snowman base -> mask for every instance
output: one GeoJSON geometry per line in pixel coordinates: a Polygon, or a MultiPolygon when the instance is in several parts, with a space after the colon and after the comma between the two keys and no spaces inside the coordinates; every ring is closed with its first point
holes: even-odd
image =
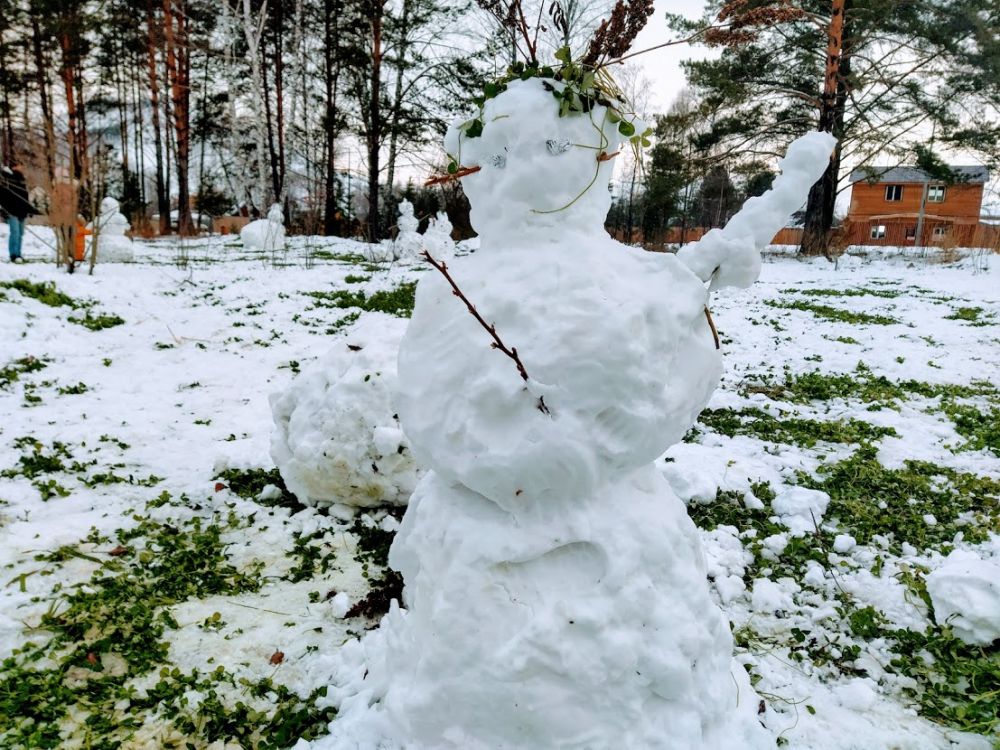
{"type": "Polygon", "coordinates": [[[650,464],[586,497],[531,506],[509,513],[484,497],[431,472],[419,484],[390,554],[390,564],[404,575],[408,610],[393,608],[377,630],[344,654],[342,679],[350,680],[331,736],[312,745],[317,748],[498,749],[532,748],[702,750],[774,748],[774,740],[758,720],[758,699],[743,668],[732,659],[732,640],[726,620],[711,599],[696,528],[662,476],[650,464]]]}
{"type": "Polygon", "coordinates": [[[105,263],[128,263],[134,261],[134,256],[133,243],[128,238],[121,236],[103,236],[98,238],[97,261],[105,263]]]}

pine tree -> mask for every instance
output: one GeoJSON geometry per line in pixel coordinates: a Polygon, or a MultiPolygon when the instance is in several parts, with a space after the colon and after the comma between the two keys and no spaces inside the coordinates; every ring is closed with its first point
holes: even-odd
{"type": "Polygon", "coordinates": [[[827,172],[809,193],[802,250],[808,254],[827,251],[842,161],[863,164],[887,154],[901,160],[912,160],[915,146],[925,141],[933,128],[943,143],[986,150],[988,145],[969,137],[970,112],[990,108],[989,86],[973,92],[966,83],[996,70],[996,44],[982,26],[989,0],[950,0],[940,3],[903,3],[887,0],[715,0],[703,20],[693,23],[676,16],[667,17],[673,27],[687,33],[703,32],[705,42],[723,48],[719,58],[686,63],[690,81],[724,115],[715,121],[711,135],[716,145],[762,156],[779,153],[792,138],[814,128],[834,133],[839,142],[827,172]],[[981,43],[974,53],[964,40],[975,29],[981,43]],[[964,96],[955,96],[955,85],[961,85],[964,96]]]}

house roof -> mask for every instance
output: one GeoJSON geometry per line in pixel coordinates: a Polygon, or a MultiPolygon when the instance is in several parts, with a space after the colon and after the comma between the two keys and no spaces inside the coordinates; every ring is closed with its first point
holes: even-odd
{"type": "MultiPolygon", "coordinates": [[[[934,180],[928,173],[918,167],[908,166],[889,167],[885,166],[870,166],[852,170],[850,177],[851,183],[869,180],[876,183],[921,183],[934,180]]],[[[990,174],[985,166],[954,165],[948,166],[957,176],[959,182],[978,184],[983,184],[987,182],[990,174]]]]}

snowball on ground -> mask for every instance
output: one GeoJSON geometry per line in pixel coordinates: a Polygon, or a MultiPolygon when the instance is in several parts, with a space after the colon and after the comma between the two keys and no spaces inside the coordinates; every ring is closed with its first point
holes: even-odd
{"type": "Polygon", "coordinates": [[[779,491],[772,503],[772,508],[782,524],[786,526],[794,537],[801,537],[807,534],[814,532],[825,514],[830,498],[826,492],[800,487],[787,487],[779,491]]]}
{"type": "Polygon", "coordinates": [[[935,619],[939,625],[949,625],[960,640],[973,645],[988,645],[1000,637],[1000,563],[995,559],[981,559],[972,553],[956,549],[949,555],[944,564],[926,577],[927,590],[931,598],[935,619]]]}
{"type": "Polygon", "coordinates": [[[396,353],[407,321],[379,313],[366,313],[336,344],[330,352],[302,371],[284,392],[270,396],[275,429],[272,435],[271,454],[288,488],[305,504],[323,506],[341,504],[356,507],[369,507],[387,503],[405,505],[420,475],[391,403],[391,391],[396,381],[396,353]]]}

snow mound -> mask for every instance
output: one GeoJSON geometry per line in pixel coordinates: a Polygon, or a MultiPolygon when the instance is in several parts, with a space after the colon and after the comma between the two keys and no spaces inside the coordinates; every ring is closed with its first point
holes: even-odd
{"type": "Polygon", "coordinates": [[[387,503],[405,505],[420,475],[391,403],[391,391],[396,382],[396,353],[407,322],[393,316],[370,312],[364,315],[330,352],[302,371],[283,392],[270,396],[275,429],[272,435],[271,454],[288,488],[306,505],[321,506],[340,504],[356,507],[369,507],[387,503]]]}
{"type": "Polygon", "coordinates": [[[946,559],[943,565],[926,577],[926,585],[933,605],[935,620],[941,625],[949,625],[957,637],[966,643],[974,645],[988,645],[1000,637],[1000,563],[992,559],[981,559],[969,552],[955,550],[946,559]]]}
{"type": "Polygon", "coordinates": [[[284,249],[285,243],[285,229],[283,225],[283,212],[279,203],[271,206],[265,219],[260,219],[249,223],[240,230],[240,236],[245,248],[250,249],[269,252],[284,249]]]}

